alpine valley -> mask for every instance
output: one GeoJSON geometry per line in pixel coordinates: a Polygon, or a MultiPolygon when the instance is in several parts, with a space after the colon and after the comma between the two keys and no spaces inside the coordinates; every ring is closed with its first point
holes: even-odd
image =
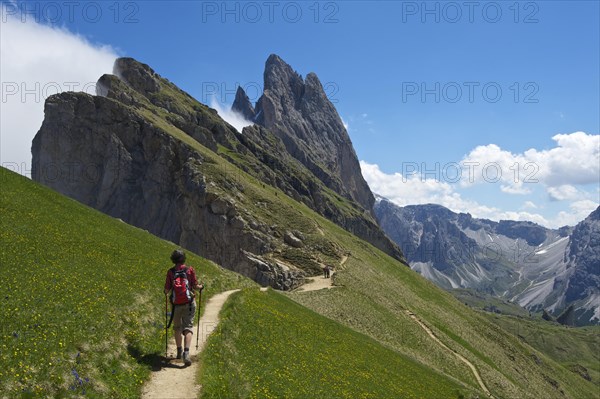
{"type": "Polygon", "coordinates": [[[572,312],[569,323],[583,324],[598,324],[600,320],[600,207],[574,227],[566,226],[556,230],[545,228],[531,222],[503,221],[498,222],[473,218],[470,214],[455,213],[439,205],[420,205],[400,207],[379,196],[374,209],[383,229],[403,250],[412,268],[441,287],[448,289],[469,288],[515,303],[534,312],[544,309],[558,317],[565,311],[572,312]]]}

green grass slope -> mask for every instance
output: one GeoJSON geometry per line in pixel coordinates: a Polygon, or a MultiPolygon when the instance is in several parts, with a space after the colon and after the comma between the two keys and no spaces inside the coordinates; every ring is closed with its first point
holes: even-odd
{"type": "Polygon", "coordinates": [[[578,373],[561,365],[489,319],[486,314],[472,310],[446,292],[438,288],[408,268],[398,267],[396,262],[378,251],[351,239],[343,245],[353,248],[349,261],[336,273],[335,282],[340,288],[313,292],[298,292],[290,294],[293,299],[320,313],[367,335],[443,374],[450,376],[476,389],[478,385],[469,369],[451,352],[436,344],[410,316],[407,311],[413,312],[446,345],[472,362],[478,370],[487,386],[496,398],[597,398],[600,391],[599,386],[585,379],[578,373]]]}
{"type": "Polygon", "coordinates": [[[237,294],[226,305],[221,314],[222,321],[203,354],[203,366],[200,379],[203,385],[203,398],[438,398],[474,397],[477,393],[454,380],[431,370],[423,365],[384,346],[370,338],[305,308],[281,294],[272,291],[246,290],[237,294]]]}
{"type": "Polygon", "coordinates": [[[471,289],[452,289],[447,291],[460,301],[473,308],[484,310],[488,312],[523,317],[529,317],[530,312],[517,304],[494,296],[471,289]]]}
{"type": "MultiPolygon", "coordinates": [[[[166,271],[170,264],[169,257],[174,245],[82,205],[2,168],[0,172],[0,280],[3,286],[0,310],[0,397],[58,397],[127,398],[138,397],[141,386],[151,373],[149,363],[164,351],[164,295],[162,291],[166,271]]],[[[187,263],[195,267],[207,287],[205,293],[208,297],[225,289],[254,286],[252,282],[189,253],[187,263]]]]}
{"type": "MultiPolygon", "coordinates": [[[[530,345],[583,378],[591,381],[600,386],[600,326],[572,327],[567,327],[554,322],[550,322],[543,320],[522,319],[512,316],[487,314],[486,316],[522,341],[530,345]]],[[[597,397],[600,397],[600,388],[598,388],[597,397]]]]}

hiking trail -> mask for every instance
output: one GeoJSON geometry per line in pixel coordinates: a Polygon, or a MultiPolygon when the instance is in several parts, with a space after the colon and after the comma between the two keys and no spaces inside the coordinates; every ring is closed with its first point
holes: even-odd
{"type": "MultiPolygon", "coordinates": [[[[301,292],[314,291],[322,289],[329,289],[337,287],[333,285],[333,276],[336,272],[335,270],[331,270],[330,278],[326,278],[321,276],[307,278],[308,282],[303,285],[297,289],[297,292],[301,292]]],[[[340,270],[343,270],[342,266],[345,264],[348,259],[348,255],[343,255],[339,263],[340,270]]]]}
{"type": "MultiPolygon", "coordinates": [[[[168,347],[167,358],[163,358],[162,362],[158,371],[153,371],[150,379],[142,391],[142,399],[163,399],[167,398],[174,399],[184,399],[197,398],[202,385],[197,384],[198,361],[198,355],[202,350],[209,336],[219,323],[219,312],[230,295],[240,290],[240,289],[223,292],[215,295],[211,298],[206,305],[205,311],[200,320],[200,334],[198,351],[196,348],[196,338],[197,326],[195,326],[190,352],[192,363],[189,367],[185,367],[182,360],[175,359],[176,347],[174,338],[172,336],[168,347]]],[[[172,329],[169,329],[169,334],[172,335],[172,329]]]]}
{"type": "Polygon", "coordinates": [[[474,375],[478,383],[481,388],[486,394],[490,398],[494,399],[494,397],[488,389],[485,384],[476,367],[470,361],[460,354],[446,345],[435,335],[431,329],[418,319],[416,315],[409,310],[406,310],[407,314],[418,324],[419,324],[436,343],[445,349],[453,353],[455,356],[469,367],[474,375]]]}

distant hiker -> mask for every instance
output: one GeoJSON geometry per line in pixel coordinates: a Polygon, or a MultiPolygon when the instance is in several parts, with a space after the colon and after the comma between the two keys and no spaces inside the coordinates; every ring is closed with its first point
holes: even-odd
{"type": "Polygon", "coordinates": [[[327,265],[326,265],[323,270],[324,272],[324,278],[330,278],[330,267],[327,265]]]}
{"type": "Polygon", "coordinates": [[[170,294],[172,306],[171,320],[169,326],[173,321],[173,327],[177,349],[177,359],[183,358],[184,364],[188,367],[191,363],[189,352],[189,348],[191,343],[193,332],[193,323],[196,309],[195,296],[194,290],[201,290],[205,287],[198,283],[195,272],[193,268],[185,265],[185,261],[186,257],[184,251],[179,249],[172,252],[170,259],[175,265],[167,271],[164,291],[166,296],[170,294]],[[185,338],[184,348],[182,352],[182,334],[185,338]]]}

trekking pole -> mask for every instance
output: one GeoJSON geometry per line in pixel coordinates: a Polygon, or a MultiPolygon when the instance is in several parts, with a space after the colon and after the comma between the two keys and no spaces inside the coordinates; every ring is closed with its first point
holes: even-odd
{"type": "Polygon", "coordinates": [[[200,316],[201,304],[202,290],[204,289],[201,289],[199,293],[198,305],[197,309],[198,313],[197,334],[196,350],[198,350],[199,346],[199,336],[200,320],[200,316]]]}
{"type": "Polygon", "coordinates": [[[167,357],[168,343],[168,301],[167,294],[165,294],[165,358],[167,357]]]}

